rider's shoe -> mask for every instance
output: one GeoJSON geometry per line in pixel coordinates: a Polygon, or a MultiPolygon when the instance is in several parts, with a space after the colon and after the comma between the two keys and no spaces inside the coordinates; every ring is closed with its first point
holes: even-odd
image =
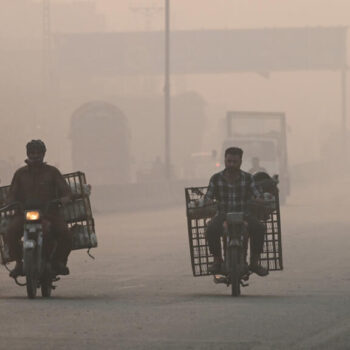
{"type": "Polygon", "coordinates": [[[52,265],[52,269],[55,273],[57,275],[69,275],[70,272],[68,267],[62,262],[54,262],[52,265]]]}
{"type": "Polygon", "coordinates": [[[268,269],[264,267],[259,264],[251,264],[250,266],[250,270],[254,273],[255,273],[259,276],[263,277],[268,275],[269,273],[268,269]]]}
{"type": "Polygon", "coordinates": [[[15,278],[24,274],[23,269],[23,265],[22,261],[17,261],[15,266],[14,269],[11,270],[9,274],[10,277],[15,278]]]}

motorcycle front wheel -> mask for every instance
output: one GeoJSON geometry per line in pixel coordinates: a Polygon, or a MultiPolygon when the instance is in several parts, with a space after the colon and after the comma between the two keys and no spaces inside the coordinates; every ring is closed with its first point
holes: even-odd
{"type": "Polygon", "coordinates": [[[229,251],[230,257],[230,273],[231,291],[231,295],[234,296],[240,296],[241,292],[240,291],[240,273],[239,269],[240,255],[240,251],[238,247],[232,246],[234,247],[230,247],[229,251]]]}
{"type": "Polygon", "coordinates": [[[35,255],[33,250],[28,250],[24,252],[24,264],[25,268],[26,284],[27,294],[28,298],[32,299],[36,297],[37,291],[38,280],[37,279],[37,271],[35,259],[35,255]]]}

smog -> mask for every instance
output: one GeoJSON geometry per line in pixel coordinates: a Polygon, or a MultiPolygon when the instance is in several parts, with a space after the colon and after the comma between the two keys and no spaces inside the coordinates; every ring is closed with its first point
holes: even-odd
{"type": "MultiPolygon", "coordinates": [[[[350,332],[349,267],[348,178],[350,170],[348,49],[350,42],[348,31],[350,3],[344,0],[227,1],[123,0],[2,0],[0,6],[0,113],[1,117],[0,186],[9,186],[16,170],[25,165],[27,141],[41,139],[46,145],[45,161],[65,174],[84,173],[91,203],[91,220],[99,244],[88,252],[96,258],[92,259],[82,250],[72,252],[69,259],[70,275],[63,277],[51,298],[28,308],[24,290],[13,284],[3,263],[0,272],[0,313],[6,321],[0,332],[5,345],[17,348],[92,348],[97,346],[125,349],[259,349],[346,349],[350,332]],[[212,276],[194,278],[195,244],[207,244],[204,229],[209,222],[209,216],[200,221],[190,210],[200,195],[196,189],[191,200],[186,189],[208,186],[211,176],[225,169],[225,149],[238,146],[243,149],[242,171],[265,172],[278,181],[278,215],[268,227],[277,232],[270,243],[278,260],[277,270],[262,278],[252,273],[241,299],[228,298],[230,288],[212,282],[212,276]],[[197,243],[191,240],[198,232],[197,243]]],[[[6,204],[5,189],[0,191],[1,206],[6,204]]],[[[0,229],[0,248],[6,238],[0,229]]]]}

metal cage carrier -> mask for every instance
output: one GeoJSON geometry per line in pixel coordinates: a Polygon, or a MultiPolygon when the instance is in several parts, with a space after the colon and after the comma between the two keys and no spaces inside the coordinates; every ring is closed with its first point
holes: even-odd
{"type": "MultiPolygon", "coordinates": [[[[210,253],[205,234],[208,223],[215,215],[217,211],[217,207],[215,203],[207,206],[196,207],[195,203],[202,200],[207,191],[208,187],[191,187],[185,189],[186,204],[188,232],[192,270],[194,276],[206,276],[211,274],[208,270],[208,265],[213,262],[213,257],[210,253]]],[[[268,213],[264,212],[259,219],[265,226],[265,232],[263,252],[260,257],[260,263],[270,271],[276,271],[283,270],[281,230],[280,211],[278,192],[275,192],[275,205],[268,213]]]]}
{"type": "MultiPolygon", "coordinates": [[[[74,172],[63,175],[76,199],[70,203],[61,208],[68,226],[72,233],[72,250],[87,249],[97,247],[97,239],[95,231],[95,225],[92,213],[90,199],[90,186],[87,184],[85,174],[82,172],[74,172]]],[[[10,258],[8,249],[5,238],[8,224],[15,212],[14,210],[0,212],[0,264],[6,264],[12,261],[10,258]]],[[[0,206],[2,207],[6,201],[10,186],[2,186],[0,189],[0,206]]]]}

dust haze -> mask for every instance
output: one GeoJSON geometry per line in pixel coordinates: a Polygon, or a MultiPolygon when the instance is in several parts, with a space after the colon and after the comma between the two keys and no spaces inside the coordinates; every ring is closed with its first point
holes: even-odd
{"type": "MultiPolygon", "coordinates": [[[[110,103],[120,109],[126,120],[126,131],[130,140],[128,147],[130,173],[127,182],[136,182],[139,174],[148,173],[156,160],[164,160],[164,139],[163,74],[138,73],[133,75],[101,73],[103,69],[92,65],[76,74],[70,70],[68,74],[65,70],[75,53],[71,51],[62,53],[62,42],[69,36],[92,33],[100,33],[102,39],[114,32],[137,32],[162,31],[164,26],[164,5],[162,1],[52,1],[49,22],[50,38],[46,40],[43,28],[44,12],[40,1],[6,1],[2,2],[0,34],[2,43],[1,72],[2,77],[1,88],[2,141],[1,160],[14,168],[23,162],[23,144],[29,139],[37,137],[43,138],[48,144],[48,161],[60,166],[63,171],[72,171],[75,165],[72,160],[71,118],[75,111],[85,104],[94,101],[110,103]]],[[[171,79],[172,109],[171,122],[171,161],[175,177],[180,179],[185,176],[188,157],[191,153],[216,151],[221,154],[223,131],[223,120],[228,110],[285,112],[287,119],[288,154],[290,171],[302,164],[323,162],[329,155],[323,150],[331,148],[333,152],[340,152],[339,138],[343,131],[341,73],[337,71],[314,71],[244,72],[228,72],[217,74],[172,74],[171,79]]],[[[217,1],[214,9],[210,1],[176,1],[171,4],[171,27],[172,31],[185,30],[312,27],[347,26],[346,14],[350,5],[345,1],[310,1],[275,2],[217,1]]],[[[149,48],[157,59],[162,60],[164,47],[160,46],[149,48]]],[[[74,51],[78,52],[86,43],[86,39],[77,37],[74,42],[74,51]]],[[[2,175],[3,182],[8,182],[10,174],[2,175]]],[[[124,55],[115,47],[116,55],[124,55]]]]}
{"type": "MultiPolygon", "coordinates": [[[[107,41],[115,33],[161,33],[164,29],[164,5],[162,1],[50,1],[50,14],[45,16],[42,1],[19,1],[3,0],[2,4],[0,32],[2,44],[1,67],[1,112],[2,118],[1,139],[4,146],[0,152],[3,172],[2,183],[8,184],[13,170],[23,162],[25,141],[34,138],[43,138],[48,145],[48,161],[59,166],[64,173],[80,167],[89,173],[93,184],[109,184],[151,182],[159,180],[156,168],[164,164],[164,77],[161,70],[154,73],[139,68],[130,73],[127,66],[125,72],[117,65],[128,60],[115,61],[116,72],[105,46],[118,58],[131,53],[141,62],[145,58],[164,64],[164,44],[161,40],[151,47],[138,47],[138,41],[126,36],[127,46],[117,47],[122,41],[107,41]],[[103,126],[99,130],[99,148],[106,148],[106,153],[96,154],[80,139],[91,132],[83,121],[72,127],[72,116],[91,103],[101,103],[100,114],[104,104],[115,107],[123,120],[123,126],[115,126],[123,136],[120,144],[105,137],[103,126]],[[118,175],[118,167],[127,169],[124,175],[118,175]],[[79,61],[76,57],[87,58],[89,64],[79,61]],[[99,50],[96,61],[92,50],[99,50]],[[98,61],[105,55],[107,59],[98,61]]],[[[226,112],[230,110],[243,111],[280,112],[286,113],[288,165],[293,183],[320,173],[330,166],[342,166],[346,163],[343,138],[344,132],[341,70],[332,69],[260,71],[230,71],[226,69],[219,73],[191,72],[171,74],[171,110],[170,153],[173,179],[184,180],[191,171],[191,154],[217,152],[215,163],[222,163],[222,152],[226,112]]],[[[332,27],[347,26],[346,13],[350,6],[346,1],[291,1],[275,2],[217,1],[213,8],[212,1],[172,1],[170,18],[172,33],[185,30],[221,30],[277,28],[332,27]]],[[[206,181],[214,169],[209,161],[207,170],[195,175],[206,181]]],[[[175,47],[171,47],[170,57],[179,57],[175,47]]],[[[217,50],[213,47],[206,47],[208,52],[217,50]]],[[[171,58],[171,67],[178,63],[171,58]]]]}
{"type": "Polygon", "coordinates": [[[1,341],[8,347],[31,349],[45,348],[114,349],[162,349],[252,349],[347,349],[350,340],[349,259],[349,203],[350,141],[348,136],[349,90],[348,57],[350,0],[170,0],[170,169],[166,170],[164,5],[162,0],[2,0],[0,4],[0,186],[8,185],[15,170],[24,164],[26,143],[32,139],[42,139],[47,145],[46,161],[64,172],[83,171],[92,187],[92,203],[99,245],[94,262],[80,251],[70,255],[71,275],[63,280],[52,299],[29,306],[22,289],[9,282],[7,270],[0,271],[0,314],[5,321],[0,330],[1,341]],[[265,279],[253,275],[242,299],[228,299],[226,286],[213,284],[208,278],[192,278],[186,222],[184,187],[207,185],[210,176],[223,168],[223,151],[227,145],[236,145],[239,138],[244,151],[244,170],[250,170],[253,158],[259,156],[261,164],[271,175],[278,174],[283,202],[281,207],[284,271],[273,273],[265,279]],[[227,117],[230,112],[277,115],[281,123],[271,130],[259,121],[229,129],[227,117]]]}

